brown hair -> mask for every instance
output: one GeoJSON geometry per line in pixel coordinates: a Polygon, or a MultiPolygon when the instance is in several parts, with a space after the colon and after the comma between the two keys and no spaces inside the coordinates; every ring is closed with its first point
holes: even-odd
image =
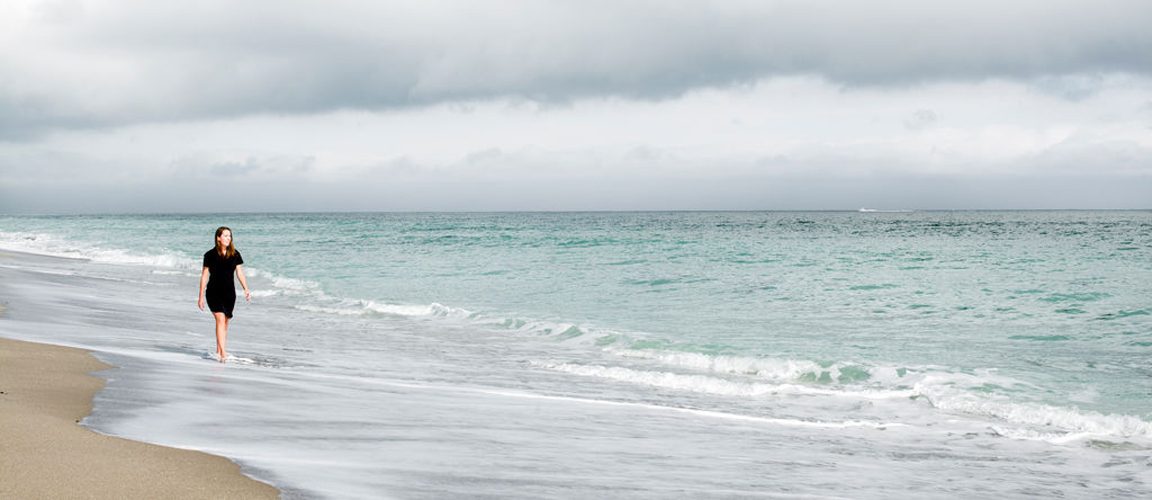
{"type": "MultiPolygon", "coordinates": [[[[215,230],[214,246],[218,253],[220,253],[219,242],[220,237],[225,230],[232,234],[230,227],[222,226],[215,230]]],[[[227,259],[232,258],[237,252],[234,243],[234,234],[233,239],[229,243],[228,247],[225,248],[222,256],[227,259]]]]}

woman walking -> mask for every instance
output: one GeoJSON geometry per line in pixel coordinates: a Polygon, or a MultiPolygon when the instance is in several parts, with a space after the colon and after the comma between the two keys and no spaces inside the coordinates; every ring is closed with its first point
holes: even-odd
{"type": "Polygon", "coordinates": [[[236,298],[235,284],[233,274],[238,278],[244,290],[246,301],[250,302],[251,297],[242,266],[244,260],[233,244],[231,228],[219,227],[215,233],[215,247],[204,254],[202,271],[199,290],[198,307],[203,310],[206,302],[216,321],[217,356],[222,363],[227,358],[226,345],[229,321],[232,317],[236,298]]]}

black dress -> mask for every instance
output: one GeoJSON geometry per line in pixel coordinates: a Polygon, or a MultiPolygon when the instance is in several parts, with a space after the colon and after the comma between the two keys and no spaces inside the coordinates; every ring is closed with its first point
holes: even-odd
{"type": "Polygon", "coordinates": [[[227,318],[232,318],[236,297],[234,274],[237,266],[243,264],[243,259],[238,251],[230,258],[223,258],[214,247],[204,254],[202,266],[209,269],[209,279],[206,289],[206,301],[210,310],[214,313],[224,313],[227,318]]]}

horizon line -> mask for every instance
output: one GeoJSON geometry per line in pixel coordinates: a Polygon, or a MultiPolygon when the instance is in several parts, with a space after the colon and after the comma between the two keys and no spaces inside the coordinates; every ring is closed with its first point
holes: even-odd
{"type": "Polygon", "coordinates": [[[648,209],[589,209],[551,210],[543,209],[521,210],[512,209],[508,210],[291,210],[181,211],[105,211],[82,212],[77,211],[43,212],[0,212],[0,216],[23,217],[77,216],[131,216],[200,215],[295,215],[348,214],[527,214],[640,213],[854,213],[883,215],[925,213],[968,212],[1129,212],[1152,211],[1152,207],[1144,208],[917,208],[880,208],[865,207],[853,209],[648,209]]]}

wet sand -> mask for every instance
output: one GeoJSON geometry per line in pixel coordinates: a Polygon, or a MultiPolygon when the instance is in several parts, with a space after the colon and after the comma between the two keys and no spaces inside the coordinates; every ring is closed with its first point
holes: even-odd
{"type": "Polygon", "coordinates": [[[98,434],[78,424],[91,410],[92,398],[104,385],[104,380],[89,373],[111,368],[83,350],[0,338],[0,498],[73,498],[116,499],[139,498],[278,498],[279,492],[273,487],[243,475],[238,465],[224,458],[200,452],[159,446],[98,434]]]}

